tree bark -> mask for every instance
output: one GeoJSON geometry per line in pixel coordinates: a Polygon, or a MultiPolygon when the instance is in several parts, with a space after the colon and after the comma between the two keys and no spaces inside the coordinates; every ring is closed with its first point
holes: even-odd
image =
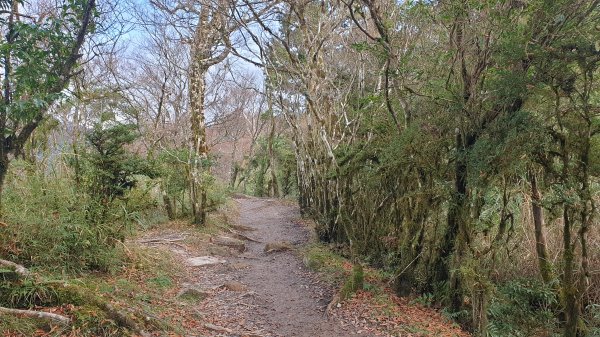
{"type": "Polygon", "coordinates": [[[275,197],[279,197],[279,187],[276,174],[275,156],[274,147],[274,141],[276,128],[276,124],[275,117],[272,104],[272,100],[269,93],[269,107],[271,115],[271,126],[268,139],[268,145],[269,161],[270,171],[271,187],[270,192],[271,196],[275,197]]]}
{"type": "Polygon", "coordinates": [[[543,211],[541,207],[541,195],[539,191],[535,174],[531,169],[528,173],[531,186],[532,210],[536,243],[536,249],[541,278],[545,284],[549,284],[552,279],[552,267],[548,257],[545,233],[543,228],[544,224],[543,211]]]}
{"type": "Polygon", "coordinates": [[[577,304],[577,288],[574,277],[574,260],[575,254],[574,249],[574,245],[572,241],[572,229],[571,220],[569,212],[569,208],[566,204],[563,208],[563,220],[564,224],[563,233],[563,258],[564,262],[563,271],[563,280],[562,295],[564,303],[565,324],[564,329],[564,337],[577,337],[577,326],[579,318],[579,308],[577,304]]]}
{"type": "Polygon", "coordinates": [[[171,199],[167,193],[167,192],[163,190],[162,193],[163,197],[163,201],[169,220],[174,220],[175,218],[175,210],[171,199]]]}
{"type": "Polygon", "coordinates": [[[450,305],[453,311],[458,311],[462,305],[462,298],[460,278],[455,275],[451,275],[451,256],[455,251],[456,244],[459,239],[459,234],[465,226],[463,214],[466,206],[466,199],[468,190],[467,181],[467,153],[475,143],[476,137],[472,135],[466,135],[464,141],[460,133],[456,134],[456,146],[458,150],[455,167],[454,178],[454,190],[450,202],[447,219],[447,227],[434,264],[434,283],[441,283],[450,281],[450,305]]]}
{"type": "Polygon", "coordinates": [[[198,64],[192,64],[190,74],[190,87],[189,91],[190,101],[190,112],[192,136],[191,170],[190,188],[192,208],[193,223],[197,225],[204,225],[206,220],[206,204],[207,198],[205,182],[203,180],[203,176],[208,156],[208,147],[206,139],[206,132],[204,104],[205,100],[205,78],[208,68],[198,64]]]}

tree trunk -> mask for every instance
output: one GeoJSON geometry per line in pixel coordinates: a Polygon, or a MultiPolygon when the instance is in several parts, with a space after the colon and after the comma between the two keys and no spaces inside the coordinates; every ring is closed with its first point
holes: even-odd
{"type": "Polygon", "coordinates": [[[167,192],[163,190],[162,193],[164,206],[168,216],[169,220],[174,220],[175,218],[175,212],[172,201],[167,192]]]}
{"type": "Polygon", "coordinates": [[[229,185],[232,190],[235,189],[237,180],[237,178],[239,171],[240,168],[238,163],[234,162],[232,162],[232,168],[231,172],[229,185]]]}
{"type": "Polygon", "coordinates": [[[564,224],[563,241],[564,248],[563,255],[564,264],[563,271],[563,284],[562,293],[565,318],[564,337],[577,337],[577,326],[579,318],[579,313],[577,288],[574,277],[574,254],[575,256],[574,245],[572,241],[572,233],[571,219],[569,213],[569,207],[565,205],[563,211],[563,220],[564,224]]]}
{"type": "Polygon", "coordinates": [[[190,183],[190,194],[192,207],[193,223],[197,225],[204,225],[206,220],[206,200],[207,202],[206,187],[203,178],[204,171],[208,157],[208,148],[206,140],[206,130],[204,110],[205,90],[205,77],[208,69],[198,64],[192,64],[190,74],[190,87],[189,91],[190,101],[190,111],[192,135],[191,168],[190,172],[191,176],[190,183]]]}
{"type": "Polygon", "coordinates": [[[466,226],[464,216],[467,194],[467,154],[474,144],[476,139],[473,135],[466,135],[464,143],[460,133],[456,134],[456,147],[458,150],[455,167],[455,185],[448,211],[446,231],[442,240],[438,254],[434,264],[434,282],[439,284],[450,281],[450,305],[452,310],[458,311],[462,305],[461,281],[459,277],[450,273],[451,267],[451,256],[455,251],[456,244],[462,227],[466,226]]]}
{"type": "Polygon", "coordinates": [[[269,103],[271,111],[271,126],[269,136],[268,145],[269,159],[271,186],[270,192],[271,196],[275,197],[279,197],[279,187],[276,174],[275,158],[275,154],[273,146],[275,135],[276,126],[274,113],[272,109],[271,99],[269,97],[269,103]]]}
{"type": "Polygon", "coordinates": [[[3,202],[2,201],[4,190],[4,184],[9,167],[9,160],[7,156],[3,154],[1,159],[0,157],[0,218],[4,216],[3,202]]]}
{"type": "Polygon", "coordinates": [[[540,205],[541,203],[541,196],[537,184],[537,180],[535,174],[531,169],[528,173],[531,186],[532,210],[536,243],[536,249],[541,276],[544,283],[549,284],[552,279],[552,267],[549,260],[547,250],[545,233],[543,228],[544,224],[543,211],[540,205]]]}

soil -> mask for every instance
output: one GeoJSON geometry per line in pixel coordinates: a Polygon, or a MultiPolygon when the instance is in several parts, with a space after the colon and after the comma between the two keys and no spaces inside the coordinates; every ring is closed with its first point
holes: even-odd
{"type": "Polygon", "coordinates": [[[243,197],[234,200],[239,203],[239,217],[236,225],[251,227],[254,231],[244,231],[245,235],[260,242],[245,241],[246,251],[238,256],[226,258],[227,264],[204,267],[195,272],[197,286],[206,289],[219,289],[208,299],[201,303],[199,309],[210,323],[231,330],[231,332],[213,331],[213,336],[333,336],[370,336],[366,334],[359,334],[353,326],[342,326],[340,322],[328,318],[325,313],[326,308],[332,297],[333,292],[324,285],[306,268],[295,250],[308,243],[311,237],[310,230],[298,222],[300,216],[297,206],[287,205],[278,200],[243,197]],[[283,243],[291,246],[291,249],[265,250],[265,245],[283,243]],[[223,286],[232,282],[237,282],[244,286],[242,291],[232,291],[223,286]]]}

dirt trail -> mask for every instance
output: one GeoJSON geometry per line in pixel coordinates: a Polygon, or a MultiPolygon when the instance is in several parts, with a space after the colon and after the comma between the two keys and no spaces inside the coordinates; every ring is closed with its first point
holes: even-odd
{"type": "Polygon", "coordinates": [[[370,336],[359,332],[351,326],[344,326],[334,319],[327,320],[325,309],[331,297],[331,290],[319,282],[313,274],[307,271],[299,256],[292,251],[264,253],[265,243],[287,241],[296,249],[309,242],[310,234],[307,228],[294,222],[301,218],[297,208],[272,199],[238,198],[240,214],[238,224],[256,229],[245,234],[261,242],[246,241],[246,251],[238,256],[225,257],[227,263],[219,265],[201,267],[193,272],[196,284],[204,289],[216,289],[207,299],[200,303],[198,310],[203,314],[208,322],[227,329],[214,329],[204,333],[211,336],[332,336],[370,336]],[[236,284],[240,283],[245,287],[232,291],[219,286],[232,281],[236,284]]]}

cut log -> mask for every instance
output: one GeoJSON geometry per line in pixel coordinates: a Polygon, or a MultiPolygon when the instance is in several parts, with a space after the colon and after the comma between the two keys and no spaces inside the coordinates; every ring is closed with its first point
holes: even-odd
{"type": "Polygon", "coordinates": [[[0,313],[5,314],[40,319],[52,321],[54,323],[64,326],[69,325],[71,321],[69,318],[61,315],[46,312],[29,310],[14,309],[10,308],[0,307],[0,313]]]}

